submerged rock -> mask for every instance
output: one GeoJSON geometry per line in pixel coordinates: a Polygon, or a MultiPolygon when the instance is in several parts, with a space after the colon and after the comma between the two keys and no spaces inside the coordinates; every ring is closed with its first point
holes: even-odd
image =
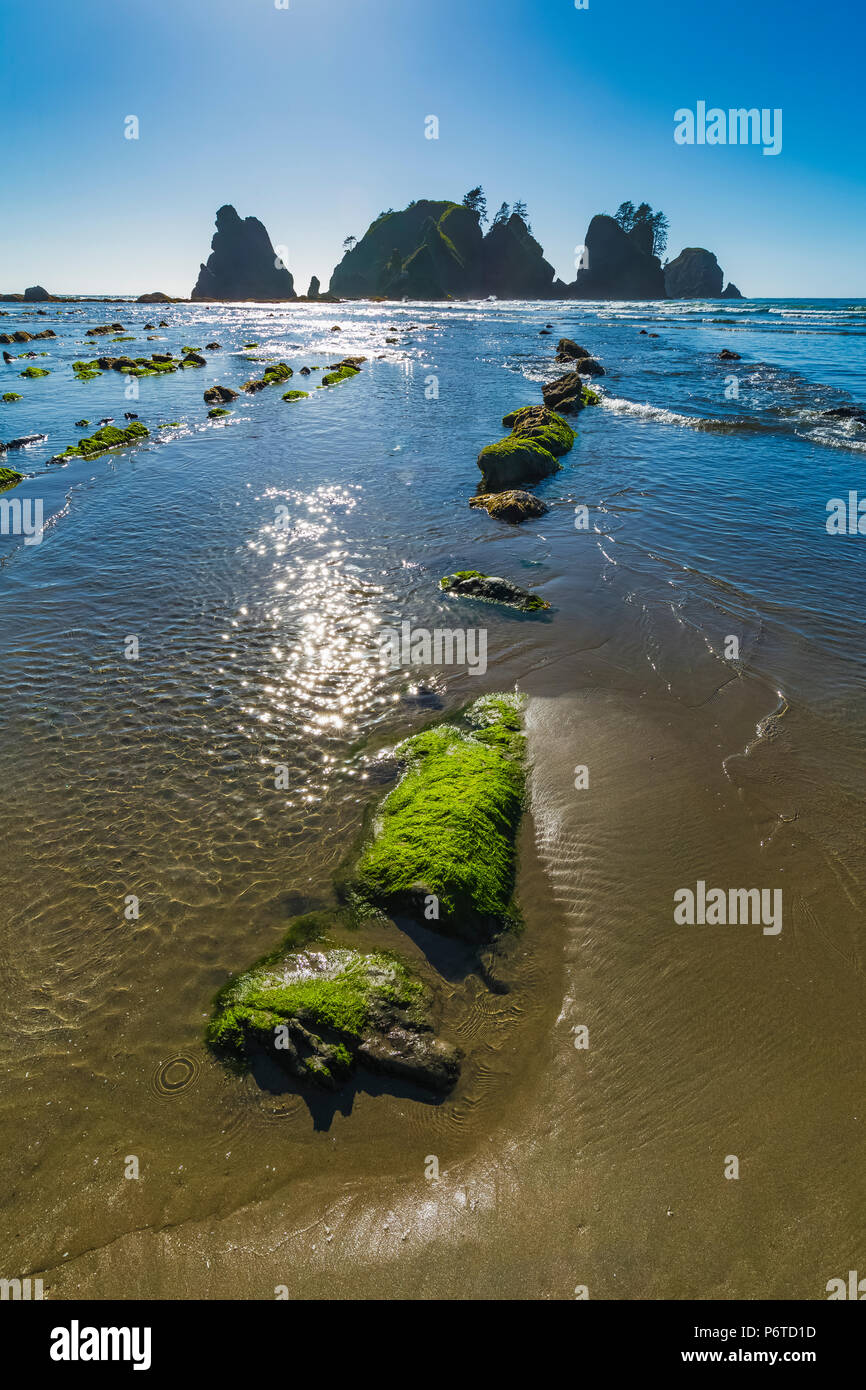
{"type": "Polygon", "coordinates": [[[477,495],[470,499],[469,506],[485,509],[491,517],[513,524],[518,524],[525,520],[543,515],[549,510],[545,503],[527,491],[517,489],[494,493],[477,495]]]}
{"type": "Polygon", "coordinates": [[[719,360],[741,360],[741,355],[728,349],[723,349],[718,355],[719,360]]]}
{"type": "Polygon", "coordinates": [[[262,390],[268,386],[278,384],[289,379],[293,376],[293,370],[284,362],[268,365],[260,379],[252,379],[244,384],[243,391],[252,394],[262,390]]]}
{"type": "Polygon", "coordinates": [[[44,441],[48,436],[43,433],[34,433],[29,435],[12,439],[5,444],[0,443],[0,451],[10,450],[24,448],[30,445],[44,441]]]}
{"type": "Polygon", "coordinates": [[[110,334],[121,333],[125,331],[123,324],[115,322],[111,324],[99,326],[86,330],[86,336],[101,336],[110,334]]]}
{"type": "Polygon", "coordinates": [[[206,346],[206,350],[213,351],[221,350],[221,344],[215,341],[204,345],[206,346]]]}
{"type": "Polygon", "coordinates": [[[70,445],[64,452],[49,459],[49,463],[64,463],[75,457],[91,458],[108,451],[125,447],[140,442],[149,436],[149,432],[145,426],[138,422],[133,422],[127,428],[122,430],[106,423],[90,437],[81,439],[77,445],[70,445]]]}
{"type": "Polygon", "coordinates": [[[206,1034],[211,1048],[245,1068],[263,1052],[297,1080],[335,1091],[359,1065],[441,1093],[451,1090],[460,1073],[460,1052],[434,1035],[431,1020],[435,1000],[432,991],[407,965],[386,952],[363,953],[352,948],[314,944],[304,949],[274,954],[223,988],[215,1002],[215,1011],[206,1034]]]}
{"type": "Polygon", "coordinates": [[[546,601],[502,577],[486,575],[479,571],[467,570],[444,576],[439,582],[440,589],[452,596],[475,598],[506,605],[525,611],[547,610],[550,606],[546,601]]]}
{"type": "Polygon", "coordinates": [[[866,424],[866,408],[862,407],[847,405],[843,405],[822,411],[822,417],[832,419],[853,420],[859,424],[866,424]]]}
{"type": "Polygon", "coordinates": [[[204,401],[209,404],[216,404],[229,402],[238,398],[239,393],[227,387],[220,385],[215,385],[204,392],[204,401]]]}

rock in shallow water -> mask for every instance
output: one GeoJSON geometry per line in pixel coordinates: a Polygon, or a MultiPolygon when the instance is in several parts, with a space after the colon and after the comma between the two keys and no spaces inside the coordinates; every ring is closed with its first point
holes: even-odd
{"type": "Polygon", "coordinates": [[[526,611],[547,610],[550,606],[546,601],[502,577],[486,575],[477,571],[459,571],[440,579],[440,589],[453,596],[474,598],[499,603],[526,611]]]}
{"type": "Polygon", "coordinates": [[[247,1067],[257,1053],[265,1053],[297,1079],[331,1091],[341,1085],[359,1064],[437,1092],[449,1091],[459,1076],[460,1052],[435,1036],[432,1028],[433,992],[402,962],[383,952],[365,954],[345,947],[317,946],[269,958],[222,989],[206,1036],[212,1049],[247,1067]]]}
{"type": "Polygon", "coordinates": [[[517,524],[527,519],[544,515],[549,509],[541,500],[524,490],[515,489],[496,493],[478,495],[470,499],[470,506],[487,510],[490,516],[513,524],[517,524]]]}

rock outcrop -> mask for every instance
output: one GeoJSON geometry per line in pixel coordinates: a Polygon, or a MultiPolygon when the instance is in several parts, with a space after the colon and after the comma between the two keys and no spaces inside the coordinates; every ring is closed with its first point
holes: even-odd
{"type": "Polygon", "coordinates": [[[150,292],[152,293],[143,294],[139,296],[136,302],[144,304],[161,303],[172,303],[171,297],[162,292],[150,292]]]}
{"type": "Polygon", "coordinates": [[[27,302],[46,302],[51,301],[53,297],[44,287],[37,285],[35,286],[27,287],[24,292],[24,300],[27,302]]]}
{"type": "Polygon", "coordinates": [[[579,270],[576,279],[568,288],[569,296],[580,299],[662,299],[666,297],[664,274],[658,257],[647,252],[637,237],[621,228],[613,217],[601,213],[592,218],[585,239],[587,267],[579,270]]]}
{"type": "Polygon", "coordinates": [[[735,284],[729,282],[725,287],[720,297],[724,299],[743,299],[744,297],[735,284]]]}
{"type": "Polygon", "coordinates": [[[547,609],[551,606],[544,600],[506,579],[499,576],[486,575],[478,571],[468,570],[456,572],[441,579],[439,585],[442,591],[454,597],[468,597],[501,604],[527,612],[547,609]]]}
{"type": "Polygon", "coordinates": [[[677,257],[667,263],[664,269],[664,280],[667,297],[673,299],[694,299],[717,298],[722,296],[723,272],[714,254],[704,248],[688,247],[682,250],[677,257]]]}
{"type": "Polygon", "coordinates": [[[307,298],[311,300],[318,299],[320,294],[320,281],[314,274],[311,278],[307,293],[307,298]]]}
{"type": "Polygon", "coordinates": [[[513,524],[518,524],[525,520],[544,515],[549,509],[543,501],[525,490],[516,489],[498,493],[480,494],[470,498],[470,507],[485,509],[491,517],[513,524]]]}
{"type": "Polygon", "coordinates": [[[419,200],[400,212],[383,213],[344,257],[331,276],[330,294],[345,297],[429,298],[498,296],[503,298],[550,297],[553,293],[554,269],[544,258],[542,248],[532,236],[522,218],[516,214],[494,225],[484,236],[477,213],[452,201],[419,200]]]}
{"type": "Polygon", "coordinates": [[[241,219],[233,206],[225,205],[218,210],[211,254],[206,265],[201,266],[199,276],[191,295],[191,300],[251,300],[256,301],[289,300],[296,298],[291,273],[281,265],[264,225],[255,216],[241,219]]]}

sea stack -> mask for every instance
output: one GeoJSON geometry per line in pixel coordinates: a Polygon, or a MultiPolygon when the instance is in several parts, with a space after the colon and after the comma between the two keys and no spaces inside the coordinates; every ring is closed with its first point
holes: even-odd
{"type": "Polygon", "coordinates": [[[659,258],[647,251],[633,234],[625,231],[613,217],[603,214],[592,217],[585,240],[587,266],[578,271],[576,279],[568,288],[569,296],[580,299],[666,299],[665,279],[659,258]]]}
{"type": "Polygon", "coordinates": [[[255,216],[241,219],[233,206],[224,204],[216,213],[216,232],[211,243],[212,250],[206,265],[201,266],[199,276],[191,295],[192,300],[252,300],[259,301],[296,299],[292,276],[279,260],[264,225],[255,216]]]}
{"type": "Polygon", "coordinates": [[[704,248],[686,247],[664,267],[664,280],[667,296],[672,299],[695,299],[718,298],[722,296],[723,272],[714,254],[704,248]]]}

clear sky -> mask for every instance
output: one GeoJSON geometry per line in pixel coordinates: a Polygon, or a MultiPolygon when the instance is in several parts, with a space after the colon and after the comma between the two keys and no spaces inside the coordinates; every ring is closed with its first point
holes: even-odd
{"type": "Polygon", "coordinates": [[[717,6],[702,0],[592,0],[580,11],[572,0],[287,0],[172,0],[0,0],[2,147],[0,242],[0,293],[39,282],[55,293],[189,293],[210,245],[216,208],[226,201],[264,221],[275,245],[285,245],[298,293],[315,272],[326,286],[346,234],[361,235],[380,210],[423,197],[460,199],[469,186],[483,184],[492,211],[503,201],[526,201],[534,231],[563,280],[574,279],[574,255],[592,215],[629,199],[665,210],[671,223],[668,256],[688,245],[707,246],[747,296],[866,296],[866,134],[861,84],[866,20],[861,0],[732,0],[717,6]],[[783,109],[783,147],[775,158],[755,146],[676,145],[673,112],[701,101],[709,106],[783,109]],[[140,121],[140,139],[124,139],[124,120],[132,114],[140,121]],[[425,117],[438,116],[439,139],[425,139],[425,117]]]}

